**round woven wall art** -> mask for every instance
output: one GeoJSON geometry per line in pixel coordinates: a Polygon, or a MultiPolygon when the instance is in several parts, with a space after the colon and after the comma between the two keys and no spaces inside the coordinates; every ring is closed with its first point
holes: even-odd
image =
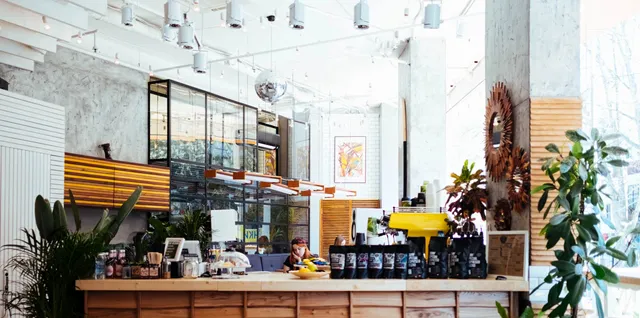
{"type": "Polygon", "coordinates": [[[513,150],[512,154],[509,159],[509,167],[507,177],[508,178],[507,183],[508,196],[512,203],[514,211],[521,212],[530,202],[530,189],[531,185],[530,164],[529,154],[523,149],[517,146],[513,150]]]}
{"type": "Polygon", "coordinates": [[[485,123],[485,156],[487,175],[494,181],[502,180],[506,175],[508,168],[508,161],[511,154],[513,139],[513,120],[512,107],[505,84],[500,81],[493,86],[486,106],[485,123]]]}

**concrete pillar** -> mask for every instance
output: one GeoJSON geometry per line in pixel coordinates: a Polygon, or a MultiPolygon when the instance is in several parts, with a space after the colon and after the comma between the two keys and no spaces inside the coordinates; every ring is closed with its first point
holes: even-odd
{"type": "MultiPolygon", "coordinates": [[[[406,49],[400,58],[409,64],[399,64],[399,110],[402,110],[403,98],[406,102],[408,158],[408,193],[409,198],[416,196],[424,180],[431,182],[438,179],[440,186],[447,183],[446,158],[446,40],[440,37],[434,38],[410,38],[406,49]]],[[[402,181],[402,160],[400,165],[400,177],[402,181]]],[[[400,138],[402,138],[402,131],[400,126],[400,138]]],[[[398,117],[403,118],[401,112],[398,117]]]]}
{"type": "Polygon", "coordinates": [[[380,107],[379,125],[380,131],[380,193],[381,207],[386,210],[392,210],[393,207],[398,205],[399,169],[399,159],[397,155],[399,148],[399,142],[398,134],[399,130],[398,123],[398,107],[383,103],[380,107]]]}
{"type": "MultiPolygon", "coordinates": [[[[495,82],[504,81],[510,92],[511,102],[514,108],[514,146],[519,146],[530,153],[530,97],[547,97],[556,98],[580,96],[580,9],[579,0],[486,0],[486,25],[485,52],[486,89],[488,93],[495,82]]],[[[499,199],[507,196],[505,182],[493,182],[489,180],[490,206],[499,199]]],[[[513,213],[512,230],[529,230],[530,209],[526,209],[523,213],[513,213]]]]}

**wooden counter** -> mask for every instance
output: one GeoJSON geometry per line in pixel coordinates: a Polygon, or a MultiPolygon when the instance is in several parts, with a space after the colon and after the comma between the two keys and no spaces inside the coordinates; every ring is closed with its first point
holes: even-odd
{"type": "Polygon", "coordinates": [[[496,317],[495,300],[506,306],[516,311],[517,292],[529,292],[528,282],[520,280],[497,281],[493,279],[481,280],[332,280],[328,279],[302,280],[288,274],[276,273],[263,274],[253,273],[236,280],[190,279],[156,280],[81,280],[76,283],[77,288],[85,292],[85,313],[87,317],[151,317],[155,318],[184,317],[332,317],[399,317],[425,318],[434,317],[457,317],[490,318],[496,317]]]}

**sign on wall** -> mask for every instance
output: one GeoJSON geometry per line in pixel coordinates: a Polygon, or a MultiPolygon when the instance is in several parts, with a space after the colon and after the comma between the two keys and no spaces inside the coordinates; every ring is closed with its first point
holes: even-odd
{"type": "Polygon", "coordinates": [[[366,183],[366,137],[362,136],[355,137],[345,136],[335,136],[335,142],[334,161],[335,165],[334,172],[334,182],[339,183],[366,183]]]}

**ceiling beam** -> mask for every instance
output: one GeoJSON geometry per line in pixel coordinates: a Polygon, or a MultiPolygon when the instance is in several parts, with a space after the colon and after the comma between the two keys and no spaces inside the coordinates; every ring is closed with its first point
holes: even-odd
{"type": "Polygon", "coordinates": [[[57,48],[57,40],[53,38],[33,31],[13,24],[2,21],[0,21],[0,37],[1,37],[28,45],[40,49],[55,53],[57,48]]]}
{"type": "Polygon", "coordinates": [[[0,19],[5,21],[55,38],[60,40],[69,41],[74,34],[77,33],[76,29],[70,26],[53,19],[47,19],[47,23],[51,28],[48,30],[44,28],[43,17],[42,15],[28,10],[5,1],[0,1],[0,19]]]}
{"type": "Polygon", "coordinates": [[[79,29],[86,30],[88,26],[88,21],[89,15],[85,10],[71,3],[63,3],[52,0],[5,0],[11,3],[19,6],[34,12],[51,18],[79,29]]]}
{"type": "Polygon", "coordinates": [[[39,51],[27,46],[17,42],[8,39],[0,38],[0,51],[21,57],[42,63],[44,62],[44,55],[39,51]]]}
{"type": "Polygon", "coordinates": [[[33,60],[28,59],[10,54],[2,52],[0,52],[0,63],[6,64],[12,66],[26,70],[30,71],[34,71],[34,66],[35,64],[33,60]]]}
{"type": "Polygon", "coordinates": [[[67,1],[87,10],[96,13],[100,15],[106,15],[107,9],[107,0],[67,0],[67,1]]]}

